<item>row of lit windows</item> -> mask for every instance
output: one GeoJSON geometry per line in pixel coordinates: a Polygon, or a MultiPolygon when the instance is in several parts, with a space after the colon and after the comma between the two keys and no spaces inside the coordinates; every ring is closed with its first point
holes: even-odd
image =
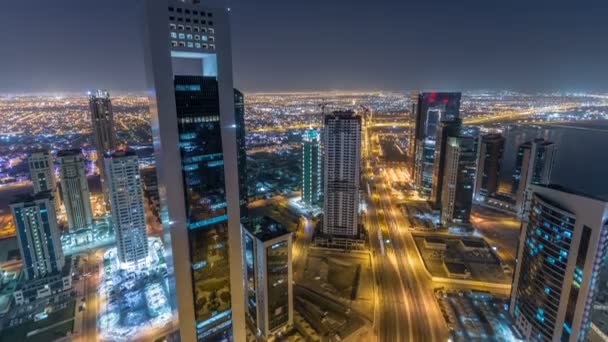
{"type": "Polygon", "coordinates": [[[174,47],[184,47],[200,49],[208,49],[215,50],[215,44],[202,44],[197,42],[195,43],[191,42],[177,41],[171,41],[171,46],[174,47]]]}
{"type": "Polygon", "coordinates": [[[189,40],[197,40],[197,41],[201,40],[206,42],[207,41],[214,42],[215,38],[213,36],[201,35],[186,34],[182,33],[170,32],[170,37],[174,39],[178,39],[178,38],[182,40],[186,39],[189,40]]]}
{"type": "Polygon", "coordinates": [[[168,11],[170,12],[183,13],[190,15],[190,14],[195,15],[199,15],[199,13],[201,17],[207,16],[208,17],[213,17],[213,13],[211,12],[207,12],[194,10],[184,9],[180,8],[168,7],[168,11]]]}
{"type": "Polygon", "coordinates": [[[204,25],[213,26],[213,21],[208,21],[195,19],[191,20],[190,18],[185,18],[185,19],[180,17],[176,18],[172,16],[170,16],[169,19],[170,21],[174,21],[181,22],[199,24],[204,25]]]}
{"type": "Polygon", "coordinates": [[[195,26],[191,26],[187,25],[185,26],[180,24],[178,25],[175,24],[170,22],[169,27],[172,30],[189,31],[206,33],[207,31],[211,34],[214,34],[214,28],[208,28],[195,26]]]}

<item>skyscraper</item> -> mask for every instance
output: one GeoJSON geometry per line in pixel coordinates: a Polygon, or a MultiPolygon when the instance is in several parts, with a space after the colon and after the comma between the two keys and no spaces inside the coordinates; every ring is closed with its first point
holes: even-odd
{"type": "Polygon", "coordinates": [[[119,260],[124,263],[132,263],[140,261],[146,258],[148,254],[148,249],[142,187],[140,178],[138,156],[131,150],[121,150],[106,153],[104,157],[107,184],[110,195],[111,212],[119,260]]]}
{"type": "Polygon", "coordinates": [[[247,168],[246,139],[246,134],[244,114],[245,115],[244,97],[243,93],[234,88],[235,116],[236,134],[237,156],[238,169],[239,187],[239,201],[241,217],[241,224],[247,225],[249,220],[248,207],[247,209],[248,197],[247,168]]]}
{"type": "Polygon", "coordinates": [[[28,163],[34,190],[34,194],[50,191],[53,197],[55,209],[59,208],[60,203],[60,199],[54,172],[53,161],[51,153],[49,150],[40,150],[32,152],[28,158],[28,163]]]}
{"type": "Polygon", "coordinates": [[[49,191],[44,192],[39,192],[32,196],[25,196],[14,201],[10,206],[16,230],[16,234],[23,263],[23,268],[26,278],[30,280],[41,278],[54,273],[59,273],[63,268],[65,262],[60,239],[60,234],[58,230],[52,193],[49,191]]]}
{"type": "Polygon", "coordinates": [[[597,288],[599,275],[602,263],[606,255],[608,243],[608,204],[606,200],[589,197],[555,186],[530,185],[528,189],[530,194],[527,201],[524,219],[520,236],[516,267],[511,292],[509,311],[515,320],[517,328],[526,341],[585,341],[589,323],[590,311],[597,288]]]}
{"type": "Polygon", "coordinates": [[[109,93],[104,90],[98,90],[94,93],[89,93],[89,103],[91,114],[92,129],[97,156],[97,160],[96,164],[99,170],[100,178],[105,202],[109,205],[109,194],[106,182],[104,166],[104,154],[117,148],[113,111],[109,93]]]}
{"type": "Polygon", "coordinates": [[[246,291],[245,295],[247,306],[246,316],[252,325],[257,328],[259,335],[268,338],[280,331],[285,327],[293,325],[293,291],[292,284],[293,280],[292,261],[292,235],[285,227],[268,217],[257,217],[252,220],[252,230],[243,229],[244,258],[246,291]]]}
{"type": "Polygon", "coordinates": [[[431,188],[430,201],[435,208],[439,208],[441,205],[441,197],[443,186],[442,186],[444,178],[443,176],[446,153],[447,143],[449,137],[459,136],[458,135],[461,129],[462,121],[458,118],[450,121],[441,121],[438,126],[436,131],[434,155],[433,160],[432,186],[431,188]]]}
{"type": "Polygon", "coordinates": [[[146,72],[150,97],[150,105],[161,205],[161,217],[164,228],[168,262],[172,262],[175,286],[171,286],[176,296],[181,341],[205,341],[226,338],[236,341],[245,341],[245,313],[242,270],[237,139],[237,124],[235,120],[235,100],[232,76],[229,13],[224,9],[203,8],[198,1],[183,1],[171,0],[167,2],[144,1],[146,30],[144,35],[146,72]]]}
{"type": "Polygon", "coordinates": [[[470,128],[460,130],[459,136],[448,137],[446,148],[446,156],[443,175],[441,203],[441,221],[442,225],[469,223],[470,214],[472,205],[473,188],[475,180],[477,148],[477,140],[478,130],[470,128]]]}
{"type": "Polygon", "coordinates": [[[482,136],[479,140],[477,164],[477,169],[474,196],[474,200],[482,200],[486,197],[495,194],[498,190],[500,178],[501,161],[503,156],[505,139],[501,134],[495,133],[491,133],[482,136]]]}
{"type": "Polygon", "coordinates": [[[325,154],[324,163],[324,204],[323,233],[328,235],[351,238],[358,238],[358,217],[361,144],[361,118],[350,111],[336,111],[325,116],[324,141],[325,154]]]}
{"type": "Polygon", "coordinates": [[[430,196],[432,191],[437,128],[441,121],[453,121],[459,118],[459,114],[461,93],[444,93],[430,92],[418,94],[417,104],[415,106],[416,113],[415,120],[414,143],[414,165],[413,169],[414,173],[414,183],[420,193],[424,196],[430,196]]]}
{"type": "Polygon", "coordinates": [[[89,189],[84,166],[84,158],[80,149],[74,149],[70,150],[62,150],[57,153],[57,157],[59,161],[59,166],[61,190],[63,201],[65,207],[69,229],[72,231],[80,229],[91,228],[93,223],[93,217],[92,213],[89,189]]]}
{"type": "Polygon", "coordinates": [[[309,206],[315,206],[319,205],[322,198],[322,154],[320,140],[320,135],[318,131],[314,129],[309,129],[303,134],[302,153],[302,202],[309,206]]]}
{"type": "Polygon", "coordinates": [[[526,142],[519,146],[513,178],[512,191],[516,198],[516,210],[518,215],[522,215],[524,209],[526,193],[526,188],[531,184],[549,184],[552,170],[557,151],[557,145],[552,142],[541,138],[526,142]]]}

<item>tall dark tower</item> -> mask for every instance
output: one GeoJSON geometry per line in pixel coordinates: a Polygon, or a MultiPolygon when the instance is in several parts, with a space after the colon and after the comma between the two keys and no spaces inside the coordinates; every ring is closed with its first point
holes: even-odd
{"type": "Polygon", "coordinates": [[[236,89],[234,89],[235,113],[236,136],[238,169],[239,187],[239,200],[241,219],[241,225],[248,226],[249,222],[249,218],[247,206],[248,200],[247,168],[246,139],[245,119],[244,118],[245,113],[244,98],[243,93],[236,89]]]}
{"type": "Polygon", "coordinates": [[[415,105],[416,115],[415,114],[413,173],[414,183],[420,193],[424,196],[430,196],[432,191],[435,156],[436,136],[437,129],[441,121],[453,121],[459,118],[459,111],[460,107],[461,93],[447,93],[429,92],[418,94],[417,104],[415,105]]]}
{"type": "Polygon", "coordinates": [[[441,207],[441,196],[443,187],[442,186],[444,179],[443,174],[446,155],[447,142],[449,137],[458,136],[462,126],[462,121],[458,118],[450,121],[443,121],[439,123],[436,132],[434,157],[432,181],[432,186],[430,200],[433,206],[437,208],[441,207]]]}
{"type": "Polygon", "coordinates": [[[498,190],[501,165],[504,149],[505,138],[500,134],[496,133],[490,133],[482,136],[479,140],[478,152],[477,171],[474,195],[474,200],[482,200],[486,197],[495,194],[498,190]]]}
{"type": "Polygon", "coordinates": [[[104,157],[105,153],[115,150],[117,146],[113,110],[111,100],[108,92],[104,90],[98,90],[94,93],[89,93],[89,103],[91,115],[92,128],[97,158],[96,164],[98,168],[104,196],[104,200],[107,206],[109,205],[109,193],[107,184],[106,173],[104,167],[104,157]]]}

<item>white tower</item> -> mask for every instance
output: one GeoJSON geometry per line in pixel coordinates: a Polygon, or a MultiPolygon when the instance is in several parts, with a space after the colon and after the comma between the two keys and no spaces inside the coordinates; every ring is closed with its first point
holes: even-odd
{"type": "Polygon", "coordinates": [[[148,254],[148,249],[142,187],[140,178],[138,158],[134,151],[129,150],[109,152],[104,156],[107,184],[109,191],[113,226],[115,232],[119,261],[127,263],[136,263],[145,259],[148,254]]]}
{"type": "Polygon", "coordinates": [[[350,111],[344,112],[334,112],[325,116],[324,145],[325,149],[324,170],[324,206],[323,233],[333,236],[352,238],[358,238],[358,217],[361,144],[361,118],[350,111]]]}

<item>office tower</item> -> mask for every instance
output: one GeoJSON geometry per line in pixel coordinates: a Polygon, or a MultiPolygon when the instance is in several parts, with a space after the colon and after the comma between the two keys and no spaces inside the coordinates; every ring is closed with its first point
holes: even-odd
{"type": "Polygon", "coordinates": [[[97,160],[96,164],[99,170],[101,184],[105,203],[109,205],[109,194],[106,182],[104,166],[104,154],[117,148],[116,136],[113,112],[111,101],[108,92],[104,90],[98,90],[94,93],[89,93],[89,103],[91,114],[92,129],[97,156],[97,160]]]}
{"type": "Polygon", "coordinates": [[[482,136],[479,140],[477,163],[477,169],[474,194],[474,200],[482,200],[489,196],[494,195],[498,190],[500,178],[501,161],[503,156],[505,139],[500,133],[491,133],[482,136]]]}
{"type": "Polygon", "coordinates": [[[315,206],[319,205],[322,198],[322,154],[320,140],[320,135],[318,131],[314,129],[309,129],[303,134],[302,153],[302,202],[309,206],[315,206]]]}
{"type": "Polygon", "coordinates": [[[361,127],[361,118],[350,111],[336,111],[325,116],[324,145],[325,150],[324,167],[324,204],[323,233],[327,235],[350,238],[358,238],[358,217],[359,195],[361,127]]]}
{"type": "Polygon", "coordinates": [[[415,125],[416,121],[416,117],[418,110],[417,110],[419,92],[412,92],[410,98],[410,117],[414,124],[408,131],[408,136],[407,134],[408,139],[407,154],[408,162],[407,160],[409,170],[413,175],[415,165],[415,161],[414,157],[415,153],[416,129],[415,125]]]}
{"type": "Polygon", "coordinates": [[[516,210],[518,215],[522,215],[524,209],[526,193],[526,188],[531,184],[549,184],[553,166],[557,151],[557,144],[540,138],[531,141],[526,142],[519,146],[513,178],[512,192],[516,197],[516,210]]]}
{"type": "Polygon", "coordinates": [[[441,203],[441,221],[442,225],[457,224],[468,224],[472,205],[473,188],[475,180],[477,150],[477,140],[478,130],[471,128],[461,129],[459,136],[448,137],[446,148],[446,153],[443,177],[441,203]]]}
{"type": "Polygon", "coordinates": [[[133,150],[116,150],[105,154],[104,158],[107,182],[110,198],[112,221],[115,233],[118,256],[119,260],[124,263],[135,263],[145,260],[148,254],[148,248],[142,186],[140,178],[138,158],[133,150]]]}
{"type": "Polygon", "coordinates": [[[91,228],[93,223],[93,217],[91,207],[90,195],[84,165],[84,157],[79,149],[58,151],[57,156],[59,163],[60,180],[62,197],[67,217],[69,229],[72,231],[80,229],[91,228]]]}
{"type": "Polygon", "coordinates": [[[60,234],[58,230],[53,198],[51,191],[48,191],[22,197],[13,202],[10,207],[15,227],[25,275],[28,280],[42,278],[54,273],[59,273],[63,268],[65,262],[60,239],[60,234]]]}
{"type": "Polygon", "coordinates": [[[268,217],[256,217],[253,221],[252,230],[243,229],[244,258],[245,283],[246,287],[245,300],[247,304],[246,316],[250,323],[257,329],[256,334],[261,337],[268,338],[285,328],[293,325],[292,250],[292,235],[282,225],[268,217]]]}
{"type": "Polygon", "coordinates": [[[60,202],[54,171],[52,156],[50,150],[40,150],[32,152],[28,158],[28,163],[34,190],[34,194],[50,191],[53,197],[55,209],[59,208],[60,202]]]}
{"type": "Polygon", "coordinates": [[[174,291],[170,297],[175,298],[179,317],[180,337],[182,341],[207,341],[225,338],[236,341],[245,341],[245,313],[242,271],[237,134],[232,76],[229,14],[226,9],[211,9],[202,7],[198,1],[183,1],[144,1],[145,21],[144,48],[158,180],[167,261],[173,264],[170,288],[174,291]]]}
{"type": "Polygon", "coordinates": [[[236,134],[237,156],[238,169],[239,191],[239,201],[241,217],[241,224],[246,225],[248,224],[249,218],[247,205],[248,201],[247,167],[246,141],[245,124],[244,114],[245,115],[244,97],[243,93],[234,88],[235,116],[236,134]]]}
{"type": "Polygon", "coordinates": [[[417,102],[415,106],[416,113],[415,120],[414,143],[414,183],[416,187],[423,196],[430,196],[432,191],[436,138],[436,134],[437,128],[441,121],[449,122],[459,118],[459,114],[461,93],[444,93],[430,92],[418,94],[417,102]]]}
{"type": "Polygon", "coordinates": [[[572,192],[557,186],[531,184],[528,189],[530,195],[527,200],[524,219],[520,236],[516,267],[511,292],[509,311],[514,318],[517,328],[526,341],[585,341],[590,321],[589,317],[596,291],[602,263],[606,256],[608,241],[608,201],[590,197],[572,192]]]}
{"type": "Polygon", "coordinates": [[[443,175],[448,137],[458,136],[461,130],[462,122],[459,118],[449,121],[441,121],[438,126],[436,131],[434,155],[432,165],[433,169],[432,176],[432,184],[430,198],[431,203],[435,208],[439,208],[441,205],[441,199],[443,179],[443,175]]]}

